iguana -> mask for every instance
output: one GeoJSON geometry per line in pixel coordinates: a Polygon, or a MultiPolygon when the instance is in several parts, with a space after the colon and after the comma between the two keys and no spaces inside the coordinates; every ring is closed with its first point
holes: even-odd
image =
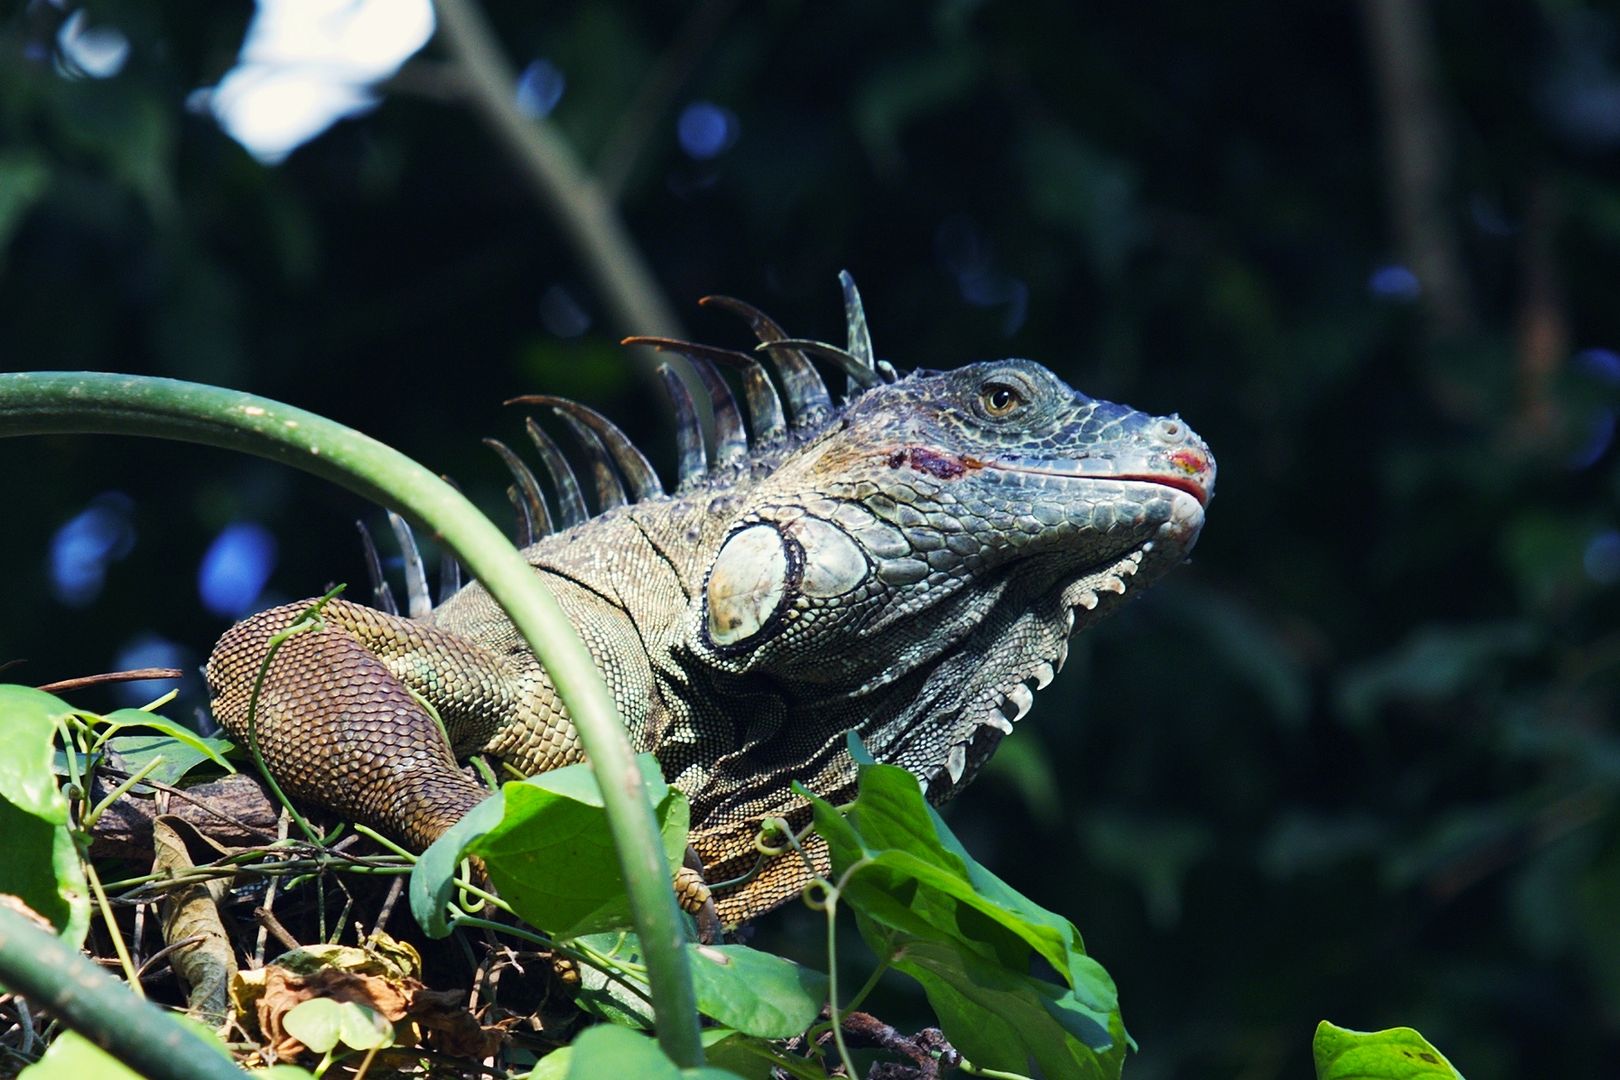
{"type": "MultiPolygon", "coordinates": [[[[599,509],[589,517],[578,481],[550,438],[527,422],[556,492],[553,512],[530,471],[503,445],[527,531],[523,554],[557,597],[597,661],[637,749],[652,752],[691,804],[692,842],[726,924],[750,918],[797,894],[809,875],[799,857],[776,857],[755,874],[761,820],[779,815],[797,828],[809,814],[792,781],[837,802],[852,797],[855,768],[845,737],[853,729],[877,760],[909,769],[936,805],[956,795],[974,776],[1064,663],[1069,638],[1184,560],[1201,529],[1216,470],[1207,445],[1183,422],[1083,396],[1033,360],[1011,359],[904,373],[874,357],[859,295],[844,275],[848,347],[790,338],[766,314],[730,297],[703,301],[747,319],[776,378],[753,355],[664,339],[626,339],[687,356],[713,402],[714,440],[706,448],[690,395],[666,364],[660,370],[676,413],[680,479],[667,495],[646,459],[611,421],[583,405],[544,396],[518,400],[549,406],[579,441],[599,509]],[[807,356],[826,357],[847,376],[848,391],[836,404],[807,356]],[[748,421],[717,369],[717,362],[738,372],[748,421]]],[[[337,599],[323,609],[324,629],[289,638],[270,663],[257,708],[256,742],[286,792],[423,848],[490,793],[457,766],[457,758],[480,751],[528,775],[582,760],[578,739],[543,669],[476,582],[408,618],[337,599]]],[[[232,627],[206,665],[216,718],[239,740],[268,639],[309,607],[307,602],[270,609],[232,627]]],[[[812,836],[807,851],[823,867],[826,852],[812,836]]]]}

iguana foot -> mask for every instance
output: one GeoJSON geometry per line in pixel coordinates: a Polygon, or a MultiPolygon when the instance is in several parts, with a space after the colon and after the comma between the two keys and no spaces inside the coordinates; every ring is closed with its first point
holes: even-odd
{"type": "Polygon", "coordinates": [[[699,938],[701,944],[713,944],[721,940],[723,927],[712,895],[700,869],[687,865],[682,867],[674,874],[674,887],[679,907],[696,918],[699,938]]]}

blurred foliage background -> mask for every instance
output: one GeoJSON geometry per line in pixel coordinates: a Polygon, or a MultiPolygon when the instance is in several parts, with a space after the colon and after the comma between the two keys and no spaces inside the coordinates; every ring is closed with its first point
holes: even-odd
{"type": "MultiPolygon", "coordinates": [[[[1117,980],[1139,1051],[1130,1077],[1307,1077],[1313,1023],[1419,1026],[1472,1078],[1606,1075],[1620,1048],[1620,455],[1612,445],[1620,392],[1620,14],[1573,0],[1117,5],[960,0],[893,4],[632,0],[442,8],[492,29],[499,64],[474,71],[446,27],[401,67],[309,63],[316,76],[348,85],[350,118],[256,155],[230,136],[225,91],[256,10],[245,4],[35,1],[0,8],[0,364],[128,371],[210,381],[290,401],[359,427],[457,479],[494,515],[505,516],[503,470],[478,437],[521,442],[521,418],[498,403],[520,392],[568,393],[620,418],[669,475],[671,430],[644,363],[613,343],[669,311],[696,338],[741,345],[744,329],[691,304],[711,291],[752,299],[800,334],[842,340],[835,272],[847,266],[860,281],[880,354],[904,366],[942,366],[1009,353],[1039,358],[1087,393],[1186,416],[1220,457],[1220,490],[1194,564],[1076,645],[1068,668],[949,819],[978,857],[1033,897],[1075,919],[1117,980]],[[618,218],[656,285],[629,311],[599,283],[634,266],[586,252],[500,116],[549,135],[618,218]]],[[[290,470],[199,448],[88,437],[0,443],[0,660],[24,683],[167,660],[195,670],[220,630],[242,612],[365,578],[352,520],[381,513],[290,470]]],[[[766,920],[759,941],[817,963],[813,925],[791,911],[766,920]]],[[[873,1008],[901,1025],[923,1017],[899,986],[873,1008]]],[[[366,4],[308,0],[339,24],[366,4]]],[[[204,704],[193,674],[176,715],[204,704]]]]}

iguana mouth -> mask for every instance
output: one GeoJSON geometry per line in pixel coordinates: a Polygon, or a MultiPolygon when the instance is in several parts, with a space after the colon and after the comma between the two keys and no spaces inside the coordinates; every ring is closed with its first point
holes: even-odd
{"type": "Polygon", "coordinates": [[[1014,464],[1002,461],[983,461],[982,466],[1000,471],[1074,479],[1086,479],[1149,483],[1178,490],[1195,498],[1202,507],[1207,507],[1212,492],[1213,470],[1204,454],[1189,450],[1177,453],[1172,463],[1174,470],[1146,470],[1121,473],[1111,471],[1113,462],[1107,459],[1074,459],[1055,461],[1048,465],[1014,464]]]}
{"type": "Polygon", "coordinates": [[[1189,476],[1172,476],[1160,474],[1128,474],[1112,477],[1117,480],[1150,483],[1181,491],[1192,496],[1204,507],[1208,505],[1210,493],[1204,484],[1189,476]]]}
{"type": "Polygon", "coordinates": [[[986,468],[999,471],[1077,479],[1096,479],[1150,483],[1184,492],[1207,508],[1212,491],[1215,471],[1212,458],[1202,446],[1182,445],[1171,449],[1161,448],[1148,454],[1133,454],[1129,471],[1117,471],[1121,463],[1114,456],[1105,456],[1056,459],[1031,464],[955,453],[925,445],[909,445],[886,451],[883,456],[890,468],[906,465],[939,479],[954,480],[970,472],[986,468]]]}

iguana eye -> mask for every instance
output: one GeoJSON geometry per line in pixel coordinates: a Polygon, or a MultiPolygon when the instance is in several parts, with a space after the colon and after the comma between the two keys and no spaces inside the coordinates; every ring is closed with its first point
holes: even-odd
{"type": "Polygon", "coordinates": [[[1000,418],[1008,415],[1024,403],[1025,398],[1016,388],[1003,383],[987,383],[981,388],[980,397],[981,405],[991,417],[1000,418]]]}

